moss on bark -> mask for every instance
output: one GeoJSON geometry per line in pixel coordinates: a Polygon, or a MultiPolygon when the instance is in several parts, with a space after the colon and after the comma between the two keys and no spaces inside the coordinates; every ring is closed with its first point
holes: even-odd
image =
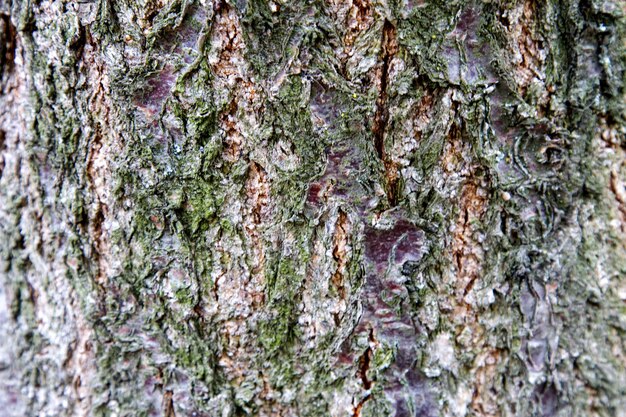
{"type": "Polygon", "coordinates": [[[15,1],[0,5],[2,92],[0,99],[0,268],[1,272],[0,333],[13,341],[0,349],[1,404],[12,404],[10,415],[156,415],[413,416],[622,415],[625,395],[626,203],[624,156],[624,6],[610,0],[490,1],[464,0],[330,1],[185,0],[159,1],[101,0],[93,3],[62,1],[15,1]]]}

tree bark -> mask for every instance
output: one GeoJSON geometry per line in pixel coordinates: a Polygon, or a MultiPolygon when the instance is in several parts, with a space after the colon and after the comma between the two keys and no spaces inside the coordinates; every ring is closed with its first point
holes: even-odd
{"type": "Polygon", "coordinates": [[[625,4],[622,0],[309,0],[5,0],[0,3],[0,339],[0,403],[6,416],[626,416],[626,130],[624,122],[625,4]]]}

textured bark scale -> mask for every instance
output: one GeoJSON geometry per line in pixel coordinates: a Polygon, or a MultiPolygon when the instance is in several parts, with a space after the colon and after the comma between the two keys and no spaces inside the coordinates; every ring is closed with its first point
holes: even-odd
{"type": "Polygon", "coordinates": [[[6,416],[508,416],[626,416],[626,126],[624,122],[625,4],[620,0],[305,0],[3,0],[0,7],[0,404],[6,416]]]}

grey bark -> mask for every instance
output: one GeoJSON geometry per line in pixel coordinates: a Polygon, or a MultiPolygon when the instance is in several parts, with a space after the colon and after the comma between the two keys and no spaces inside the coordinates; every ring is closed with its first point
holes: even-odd
{"type": "Polygon", "coordinates": [[[3,0],[0,5],[0,400],[5,416],[626,416],[626,182],[624,105],[625,3],[618,0],[382,0],[263,1],[259,0],[3,0]]]}

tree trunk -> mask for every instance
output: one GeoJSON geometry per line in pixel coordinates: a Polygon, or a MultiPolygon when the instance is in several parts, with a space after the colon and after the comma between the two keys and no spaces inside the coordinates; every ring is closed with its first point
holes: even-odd
{"type": "Polygon", "coordinates": [[[309,0],[4,0],[0,2],[0,339],[0,403],[6,416],[626,416],[626,130],[624,121],[625,3],[621,0],[309,0]]]}

